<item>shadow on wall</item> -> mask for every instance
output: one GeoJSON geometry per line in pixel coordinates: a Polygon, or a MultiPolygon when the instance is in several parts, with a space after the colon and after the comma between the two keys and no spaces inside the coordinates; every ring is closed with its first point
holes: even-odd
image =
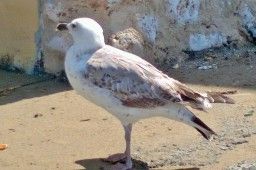
{"type": "Polygon", "coordinates": [[[46,76],[30,76],[23,74],[17,73],[13,73],[0,70],[0,105],[2,105],[15,102],[26,99],[43,96],[69,90],[71,89],[69,85],[67,83],[63,83],[59,82],[55,79],[52,78],[54,77],[46,76]]]}

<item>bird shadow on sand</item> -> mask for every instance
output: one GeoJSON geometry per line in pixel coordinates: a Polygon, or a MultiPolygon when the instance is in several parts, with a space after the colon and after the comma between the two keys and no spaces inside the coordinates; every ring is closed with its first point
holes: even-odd
{"type": "MultiPolygon", "coordinates": [[[[93,159],[87,159],[75,161],[75,163],[83,167],[87,170],[119,170],[121,169],[116,166],[118,164],[113,164],[106,162],[102,161],[103,158],[95,158],[93,159]]],[[[141,160],[132,159],[133,165],[133,169],[131,170],[151,170],[149,169],[156,170],[199,170],[201,169],[197,167],[183,168],[151,168],[148,166],[146,162],[140,161],[141,160]]]]}
{"type": "MultiPolygon", "coordinates": [[[[117,164],[113,164],[106,162],[105,163],[102,159],[104,158],[96,158],[92,159],[87,159],[75,161],[75,163],[80,165],[86,169],[87,170],[119,170],[121,169],[117,168],[117,164]]],[[[148,163],[142,162],[143,161],[133,159],[133,170],[148,170],[150,169],[147,164],[148,163]]]]}

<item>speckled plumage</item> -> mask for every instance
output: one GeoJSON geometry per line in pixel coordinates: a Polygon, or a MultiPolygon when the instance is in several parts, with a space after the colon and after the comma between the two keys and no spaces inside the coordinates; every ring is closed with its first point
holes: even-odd
{"type": "MultiPolygon", "coordinates": [[[[221,93],[201,94],[189,88],[185,85],[167,76],[152,65],[138,56],[132,54],[104,44],[103,29],[94,20],[87,18],[74,19],[70,24],[61,24],[58,26],[60,30],[68,29],[74,40],[74,43],[67,52],[65,60],[65,70],[70,83],[75,90],[82,96],[99,106],[105,109],[119,119],[124,127],[126,143],[126,150],[124,154],[126,159],[125,169],[130,169],[132,166],[130,151],[130,143],[132,124],[141,119],[156,116],[162,116],[182,122],[193,127],[201,133],[205,138],[210,139],[214,132],[190,111],[186,107],[187,104],[199,109],[205,109],[211,106],[210,102],[214,102],[215,98],[220,102],[232,101],[221,93]]],[[[120,159],[124,157],[119,155],[120,159]]]]}

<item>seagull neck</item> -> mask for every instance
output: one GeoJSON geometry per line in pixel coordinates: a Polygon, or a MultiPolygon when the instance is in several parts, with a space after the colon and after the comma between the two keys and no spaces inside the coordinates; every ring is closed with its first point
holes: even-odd
{"type": "Polygon", "coordinates": [[[89,53],[93,53],[97,51],[99,49],[105,46],[105,45],[104,41],[103,43],[99,44],[101,43],[94,44],[78,43],[74,43],[73,47],[75,48],[79,56],[80,55],[81,55],[89,53]]]}

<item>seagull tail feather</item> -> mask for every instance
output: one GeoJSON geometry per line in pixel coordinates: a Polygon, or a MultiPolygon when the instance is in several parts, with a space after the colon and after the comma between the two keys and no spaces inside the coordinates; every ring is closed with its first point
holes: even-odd
{"type": "Polygon", "coordinates": [[[228,95],[237,93],[237,91],[235,90],[231,91],[219,92],[207,92],[207,97],[211,104],[212,103],[222,103],[233,104],[236,102],[233,99],[227,96],[228,95]]]}
{"type": "Polygon", "coordinates": [[[176,113],[174,117],[170,117],[168,118],[173,118],[175,120],[182,122],[195,128],[202,136],[208,140],[211,140],[213,135],[217,135],[214,131],[201,120],[195,115],[190,110],[183,106],[182,108],[179,108],[178,113],[176,113]]]}

